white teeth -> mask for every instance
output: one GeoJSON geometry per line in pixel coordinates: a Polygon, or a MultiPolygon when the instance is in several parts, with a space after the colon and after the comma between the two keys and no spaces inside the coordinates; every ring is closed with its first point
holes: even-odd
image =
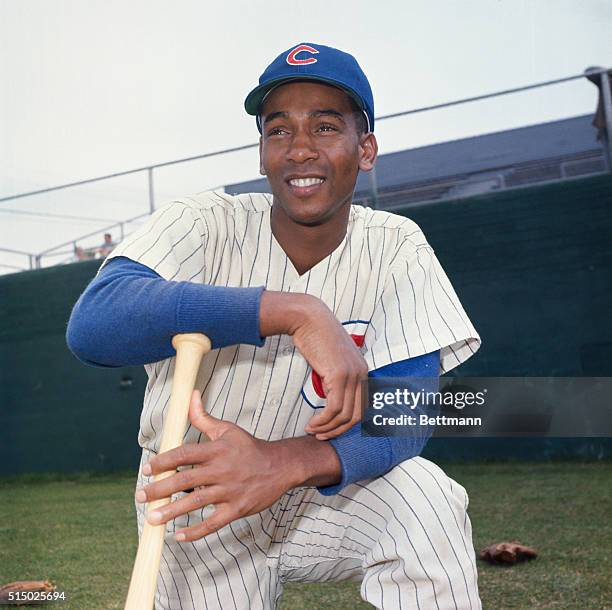
{"type": "Polygon", "coordinates": [[[306,187],[311,186],[317,184],[321,184],[324,180],[320,178],[296,178],[298,179],[293,179],[289,181],[292,186],[301,187],[306,187]]]}

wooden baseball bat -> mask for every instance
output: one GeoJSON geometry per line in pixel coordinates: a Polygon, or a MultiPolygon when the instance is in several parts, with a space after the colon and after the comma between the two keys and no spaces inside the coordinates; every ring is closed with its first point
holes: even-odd
{"type": "MultiPolygon", "coordinates": [[[[169,407],[165,420],[160,448],[160,453],[175,448],[182,443],[188,420],[188,410],[197,375],[202,358],[211,348],[210,340],[205,335],[193,333],[177,335],[173,337],[172,344],[176,351],[176,360],[169,407]]],[[[145,520],[141,535],[125,606],[125,610],[149,610],[153,608],[166,525],[151,525],[145,520]]],[[[170,498],[163,498],[147,504],[147,511],[153,510],[170,502],[170,498]]],[[[156,475],[153,480],[158,481],[173,475],[174,470],[156,475]]]]}

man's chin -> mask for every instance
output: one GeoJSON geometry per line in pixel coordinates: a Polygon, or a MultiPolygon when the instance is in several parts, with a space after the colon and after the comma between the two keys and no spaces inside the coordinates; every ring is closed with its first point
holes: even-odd
{"type": "MultiPolygon", "coordinates": [[[[329,202],[318,200],[314,198],[309,201],[309,198],[282,198],[274,195],[274,203],[279,213],[282,209],[282,214],[289,220],[297,225],[307,227],[314,227],[322,225],[333,219],[335,215],[339,214],[341,209],[346,205],[347,201],[341,204],[334,203],[330,206],[329,202]]],[[[352,199],[348,197],[348,203],[352,199]]]]}
{"type": "Polygon", "coordinates": [[[303,205],[303,207],[296,206],[289,210],[289,218],[295,223],[301,226],[315,227],[327,223],[334,215],[334,210],[326,207],[323,209],[318,209],[315,207],[309,209],[307,205],[303,205]]]}
{"type": "Polygon", "coordinates": [[[331,211],[324,206],[315,202],[310,202],[306,199],[289,202],[286,199],[282,204],[280,198],[275,198],[279,208],[283,210],[285,216],[292,222],[301,226],[317,226],[324,223],[331,215],[331,211]]]}
{"type": "Polygon", "coordinates": [[[314,227],[319,226],[325,223],[326,218],[305,219],[297,218],[293,218],[294,222],[300,226],[309,227],[314,227]]]}

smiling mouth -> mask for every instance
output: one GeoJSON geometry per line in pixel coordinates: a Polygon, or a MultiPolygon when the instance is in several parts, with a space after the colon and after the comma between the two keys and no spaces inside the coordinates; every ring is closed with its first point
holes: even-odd
{"type": "Polygon", "coordinates": [[[300,188],[305,188],[310,187],[324,183],[324,178],[308,177],[303,178],[294,178],[289,180],[288,182],[290,186],[300,188]]]}

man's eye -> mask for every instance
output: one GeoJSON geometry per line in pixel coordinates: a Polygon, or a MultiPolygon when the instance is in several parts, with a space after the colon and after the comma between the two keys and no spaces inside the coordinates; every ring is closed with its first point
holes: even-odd
{"type": "Polygon", "coordinates": [[[327,123],[322,123],[318,128],[319,131],[337,131],[337,127],[331,124],[327,123]]]}
{"type": "Polygon", "coordinates": [[[279,135],[285,132],[284,131],[282,128],[278,127],[272,127],[268,132],[268,136],[279,135]]]}

